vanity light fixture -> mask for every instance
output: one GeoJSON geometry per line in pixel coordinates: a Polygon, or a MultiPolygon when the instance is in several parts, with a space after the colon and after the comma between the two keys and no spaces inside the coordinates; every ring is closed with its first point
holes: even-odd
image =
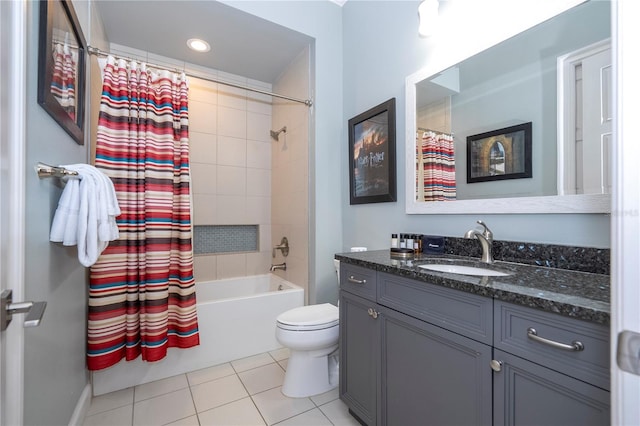
{"type": "Polygon", "coordinates": [[[433,35],[437,27],[439,18],[439,0],[423,0],[418,7],[419,23],[419,35],[425,37],[433,35]]]}
{"type": "Polygon", "coordinates": [[[187,40],[187,44],[189,48],[197,52],[201,52],[202,53],[210,51],[211,48],[209,44],[205,41],[201,39],[194,38],[187,40]]]}

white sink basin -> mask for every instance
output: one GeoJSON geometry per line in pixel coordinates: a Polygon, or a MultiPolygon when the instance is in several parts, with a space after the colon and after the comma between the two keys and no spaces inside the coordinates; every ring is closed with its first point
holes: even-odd
{"type": "Polygon", "coordinates": [[[494,270],[490,269],[475,267],[465,266],[461,265],[441,264],[426,264],[424,265],[419,265],[419,267],[429,270],[440,272],[452,273],[465,275],[486,276],[506,276],[511,275],[511,273],[494,270]]]}

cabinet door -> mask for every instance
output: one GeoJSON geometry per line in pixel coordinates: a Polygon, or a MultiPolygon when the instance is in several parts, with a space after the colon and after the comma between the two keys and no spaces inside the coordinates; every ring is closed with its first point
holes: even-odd
{"type": "Polygon", "coordinates": [[[610,424],[609,392],[534,363],[496,349],[494,353],[494,359],[502,363],[501,372],[494,372],[494,425],[550,425],[567,426],[572,425],[581,426],[610,424]]]}
{"type": "Polygon", "coordinates": [[[369,426],[375,426],[377,417],[377,406],[379,374],[379,322],[373,317],[377,315],[377,307],[375,303],[342,290],[340,294],[340,379],[339,383],[340,391],[340,397],[354,414],[369,426]]]}
{"type": "Polygon", "coordinates": [[[492,420],[492,392],[491,347],[468,338],[386,308],[381,307],[381,313],[378,317],[381,327],[382,354],[381,359],[382,378],[381,389],[381,424],[393,426],[444,425],[490,425],[492,420]]]}

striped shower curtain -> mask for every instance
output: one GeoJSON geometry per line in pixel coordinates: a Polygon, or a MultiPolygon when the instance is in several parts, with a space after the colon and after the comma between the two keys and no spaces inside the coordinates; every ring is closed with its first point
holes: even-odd
{"type": "Polygon", "coordinates": [[[120,238],[110,244],[91,268],[89,298],[87,361],[89,370],[105,369],[123,359],[132,360],[141,355],[143,360],[156,361],[165,357],[169,347],[188,348],[199,344],[194,281],[190,207],[190,191],[188,129],[188,91],[186,78],[169,72],[147,70],[145,64],[129,63],[108,56],[104,74],[96,147],[96,166],[112,179],[122,213],[117,219],[120,238]]]}
{"type": "Polygon", "coordinates": [[[418,201],[451,201],[456,199],[455,159],[454,152],[454,141],[452,135],[430,131],[426,131],[418,135],[416,142],[417,151],[417,197],[418,201]]]}
{"type": "Polygon", "coordinates": [[[54,43],[53,48],[53,71],[50,90],[52,94],[72,120],[76,120],[76,75],[75,73],[78,53],[77,48],[72,48],[65,43],[54,43]]]}

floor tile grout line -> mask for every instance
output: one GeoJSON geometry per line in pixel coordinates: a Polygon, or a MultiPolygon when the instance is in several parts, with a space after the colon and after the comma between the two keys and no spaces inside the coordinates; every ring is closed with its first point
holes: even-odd
{"type": "Polygon", "coordinates": [[[136,391],[135,386],[132,386],[132,404],[131,417],[130,424],[133,426],[134,424],[135,414],[136,406],[135,397],[136,391]]]}
{"type": "Polygon", "coordinates": [[[197,370],[185,373],[187,376],[187,382],[189,387],[196,386],[213,381],[234,375],[237,375],[230,362],[225,362],[227,363],[223,363],[197,370]],[[233,372],[211,379],[203,381],[199,383],[191,383],[188,376],[191,373],[195,373],[195,372],[221,366],[226,364],[230,364],[228,365],[232,368],[233,372]]]}
{"type": "MultiPolygon", "coordinates": [[[[324,417],[324,419],[325,417],[330,424],[331,422],[331,425],[335,426],[335,424],[327,415],[320,407],[321,406],[317,406],[317,408],[324,417]]],[[[325,405],[327,404],[322,404],[325,405]]]]}
{"type": "MultiPolygon", "coordinates": [[[[318,409],[322,414],[329,422],[330,424],[335,426],[335,424],[323,410],[318,405],[318,409]]],[[[329,402],[325,404],[322,405],[327,405],[329,402]]],[[[335,401],[334,399],[333,401],[329,401],[331,402],[335,401]]]]}
{"type": "MultiPolygon", "coordinates": [[[[136,389],[135,391],[136,386],[140,386],[142,385],[137,385],[132,387],[134,390],[134,404],[141,402],[150,400],[151,399],[169,394],[175,392],[188,388],[190,388],[190,386],[187,377],[186,382],[187,380],[187,385],[183,387],[178,388],[168,391],[155,395],[142,399],[138,401],[135,400],[135,395],[136,389]]],[[[176,377],[180,375],[185,375],[186,377],[186,373],[182,373],[175,376],[170,376],[172,377],[176,377]]],[[[155,383],[153,382],[148,382],[151,383],[155,383]]],[[[164,379],[159,379],[162,380],[164,379]]],[[[144,383],[147,384],[149,383],[144,383]]]]}
{"type": "Polygon", "coordinates": [[[121,405],[110,407],[110,408],[88,414],[84,417],[91,417],[100,414],[107,413],[105,412],[116,410],[124,407],[129,405],[133,405],[133,402],[129,402],[131,403],[126,403],[121,405]]]}
{"type": "Polygon", "coordinates": [[[261,410],[260,410],[253,397],[253,395],[249,395],[249,397],[253,405],[258,413],[262,419],[265,425],[269,425],[261,410]]]}
{"type": "MultiPolygon", "coordinates": [[[[191,402],[192,402],[196,418],[199,426],[201,424],[200,421],[197,408],[194,397],[193,392],[190,385],[189,385],[188,385],[189,392],[191,397],[191,402]]],[[[189,382],[187,376],[187,383],[189,384],[189,382]]]]}
{"type": "Polygon", "coordinates": [[[124,407],[131,406],[133,411],[133,403],[129,403],[122,405],[105,410],[90,414],[85,415],[85,419],[101,415],[124,408],[124,407]]]}
{"type": "MultiPolygon", "coordinates": [[[[236,372],[234,375],[235,375],[238,380],[242,385],[247,395],[231,401],[226,402],[223,404],[202,411],[198,411],[198,409],[193,398],[193,394],[190,388],[191,396],[192,394],[192,399],[196,413],[196,414],[203,413],[209,411],[228,405],[232,403],[237,402],[248,397],[251,398],[251,396],[240,378],[236,372]]],[[[229,376],[224,376],[226,377],[230,377],[231,375],[227,375],[229,376]]],[[[199,420],[199,415],[198,418],[199,420]]]]}
{"type": "MultiPolygon", "coordinates": [[[[284,419],[277,421],[279,422],[269,424],[267,423],[268,426],[275,426],[289,420],[301,415],[309,412],[315,410],[313,409],[318,409],[318,407],[314,407],[309,409],[291,416],[284,419]]],[[[333,424],[330,420],[328,421],[333,424]]]]}

